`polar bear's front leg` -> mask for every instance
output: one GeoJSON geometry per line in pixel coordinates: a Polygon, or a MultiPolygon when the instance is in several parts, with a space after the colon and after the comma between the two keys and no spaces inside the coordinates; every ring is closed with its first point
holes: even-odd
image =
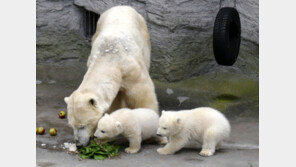
{"type": "Polygon", "coordinates": [[[128,108],[133,108],[131,109],[138,108],[148,108],[154,110],[159,114],[158,107],[158,103],[155,92],[152,80],[150,79],[149,75],[148,75],[146,80],[142,80],[137,83],[133,83],[129,88],[128,87],[125,94],[126,96],[126,103],[128,108]]]}
{"type": "Polygon", "coordinates": [[[125,149],[125,152],[128,153],[132,153],[130,154],[136,153],[140,150],[141,146],[141,135],[136,135],[128,138],[129,142],[129,147],[125,149]]]}
{"type": "Polygon", "coordinates": [[[176,137],[170,137],[169,143],[166,144],[165,147],[157,149],[157,152],[160,154],[166,155],[171,154],[173,154],[178,151],[184,147],[188,140],[185,138],[183,138],[180,136],[176,137]]]}

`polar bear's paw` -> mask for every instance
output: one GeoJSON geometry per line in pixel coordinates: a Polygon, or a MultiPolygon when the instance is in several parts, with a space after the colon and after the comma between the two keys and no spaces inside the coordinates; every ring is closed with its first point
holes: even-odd
{"type": "Polygon", "coordinates": [[[133,148],[129,147],[125,149],[125,152],[131,154],[137,153],[139,150],[139,148],[133,148]]]}
{"type": "Polygon", "coordinates": [[[202,149],[200,153],[198,153],[202,156],[212,156],[214,153],[215,152],[210,149],[202,149]]]}
{"type": "Polygon", "coordinates": [[[164,145],[168,143],[168,141],[166,137],[162,137],[159,141],[159,144],[164,145]]]}
{"type": "Polygon", "coordinates": [[[170,152],[166,149],[162,148],[158,148],[157,151],[158,153],[162,155],[165,155],[174,154],[170,152]]]}

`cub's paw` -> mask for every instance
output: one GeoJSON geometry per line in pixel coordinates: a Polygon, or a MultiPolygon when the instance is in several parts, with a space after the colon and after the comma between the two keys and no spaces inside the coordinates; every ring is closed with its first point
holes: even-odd
{"type": "Polygon", "coordinates": [[[210,149],[202,149],[200,153],[198,153],[202,156],[211,156],[215,153],[210,149]]]}
{"type": "Polygon", "coordinates": [[[131,148],[129,147],[125,149],[125,152],[131,154],[132,154],[136,153],[140,150],[136,148],[131,148]]]}
{"type": "Polygon", "coordinates": [[[168,141],[166,137],[162,137],[159,142],[159,144],[164,145],[168,143],[168,141]]]}
{"type": "Polygon", "coordinates": [[[172,153],[167,150],[163,148],[159,148],[158,147],[157,152],[162,155],[165,155],[174,154],[172,153]]]}

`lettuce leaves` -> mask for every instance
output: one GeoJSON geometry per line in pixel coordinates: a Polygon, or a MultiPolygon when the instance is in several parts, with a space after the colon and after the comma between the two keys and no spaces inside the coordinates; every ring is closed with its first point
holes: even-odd
{"type": "Polygon", "coordinates": [[[118,153],[120,146],[112,143],[103,143],[105,144],[98,143],[93,140],[91,140],[89,145],[86,147],[82,147],[78,149],[80,158],[84,159],[88,159],[103,160],[107,158],[110,158],[115,156],[119,154],[118,153]]]}

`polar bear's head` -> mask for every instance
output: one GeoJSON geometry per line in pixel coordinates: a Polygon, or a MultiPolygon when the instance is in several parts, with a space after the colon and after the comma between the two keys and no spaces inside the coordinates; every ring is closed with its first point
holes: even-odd
{"type": "Polygon", "coordinates": [[[114,118],[110,116],[110,115],[106,113],[99,121],[97,127],[98,127],[94,135],[96,137],[99,139],[111,139],[117,136],[122,133],[122,126],[120,122],[115,120],[114,119],[114,118]]]}
{"type": "Polygon", "coordinates": [[[89,92],[73,92],[73,94],[69,97],[65,97],[65,99],[64,99],[67,104],[68,117],[68,121],[69,125],[73,128],[74,134],[74,140],[76,141],[76,145],[79,146],[87,146],[89,142],[90,137],[93,136],[94,133],[96,129],[98,121],[102,116],[105,110],[102,106],[105,106],[99,103],[100,100],[93,94],[89,92]]]}
{"type": "Polygon", "coordinates": [[[164,136],[166,137],[171,136],[177,134],[181,131],[182,128],[181,123],[182,122],[181,118],[177,113],[177,112],[162,111],[162,114],[159,120],[159,126],[157,131],[157,135],[160,136],[164,136]]]}

